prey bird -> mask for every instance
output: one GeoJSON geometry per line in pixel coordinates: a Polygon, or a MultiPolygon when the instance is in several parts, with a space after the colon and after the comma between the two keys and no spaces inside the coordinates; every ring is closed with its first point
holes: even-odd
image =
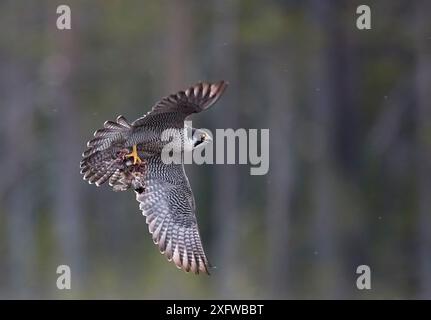
{"type": "Polygon", "coordinates": [[[162,161],[162,149],[171,141],[162,138],[162,133],[170,130],[178,132],[183,147],[179,151],[192,150],[212,140],[204,130],[190,128],[192,135],[185,134],[185,120],[192,114],[206,110],[220,98],[227,86],[227,82],[221,81],[216,83],[199,83],[183,91],[167,96],[154,105],[150,111],[142,117],[130,123],[121,115],[114,121],[105,121],[104,127],[95,131],[94,138],[89,141],[80,164],[81,172],[89,183],[99,186],[107,181],[114,191],[134,190],[154,242],[169,261],[173,261],[178,268],[198,274],[200,272],[209,274],[210,264],[203,249],[196,218],[196,208],[193,194],[182,162],[178,163],[162,161]]]}

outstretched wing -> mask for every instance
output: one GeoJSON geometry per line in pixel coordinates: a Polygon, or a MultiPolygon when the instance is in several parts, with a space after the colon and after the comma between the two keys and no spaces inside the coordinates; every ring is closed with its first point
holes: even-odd
{"type": "Polygon", "coordinates": [[[220,81],[216,83],[203,83],[201,82],[183,91],[180,91],[175,94],[172,94],[164,98],[154,105],[151,111],[142,117],[133,122],[132,126],[136,129],[143,126],[161,121],[164,128],[168,128],[172,127],[177,128],[182,128],[184,125],[184,120],[190,115],[194,113],[198,113],[207,109],[217,101],[226,89],[228,83],[224,81],[220,81]]]}
{"type": "Polygon", "coordinates": [[[166,256],[169,261],[173,261],[178,268],[195,273],[204,272],[209,274],[210,265],[203,249],[196,219],[194,197],[182,164],[164,164],[159,156],[155,156],[148,159],[147,163],[148,167],[146,174],[144,188],[135,191],[137,201],[140,202],[140,208],[146,217],[146,221],[153,239],[154,243],[158,245],[160,252],[166,256]]]}

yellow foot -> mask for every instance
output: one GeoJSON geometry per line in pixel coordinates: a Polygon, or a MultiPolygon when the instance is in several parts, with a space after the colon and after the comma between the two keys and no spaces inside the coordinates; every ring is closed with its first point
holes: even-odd
{"type": "Polygon", "coordinates": [[[133,165],[142,163],[142,161],[139,156],[137,150],[137,146],[135,145],[133,145],[133,149],[131,153],[124,156],[127,158],[133,158],[133,165]]]}

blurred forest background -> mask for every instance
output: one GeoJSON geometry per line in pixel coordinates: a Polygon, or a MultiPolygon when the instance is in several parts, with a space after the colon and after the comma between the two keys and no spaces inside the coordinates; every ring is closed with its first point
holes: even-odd
{"type": "Polygon", "coordinates": [[[0,163],[2,170],[0,182],[0,298],[135,298],[139,299],[238,298],[431,298],[431,1],[301,1],[297,0],[183,1],[0,1],[0,163]],[[132,120],[147,112],[159,98],[202,80],[228,80],[231,84],[222,99],[213,109],[192,118],[196,128],[270,128],[270,170],[267,176],[250,176],[248,165],[188,165],[186,169],[196,197],[201,233],[209,260],[217,267],[210,277],[183,273],[158,253],[132,192],[114,193],[106,185],[100,188],[87,184],[79,173],[79,162],[87,140],[105,121],[121,114],[132,120]],[[72,12],[72,31],[61,31],[56,28],[56,7],[68,3],[72,12]],[[356,29],[356,7],[361,4],[371,5],[372,30],[356,29]],[[68,264],[72,272],[72,290],[56,289],[57,265],[68,264]],[[372,272],[372,290],[356,289],[357,265],[368,264],[372,272]]]}

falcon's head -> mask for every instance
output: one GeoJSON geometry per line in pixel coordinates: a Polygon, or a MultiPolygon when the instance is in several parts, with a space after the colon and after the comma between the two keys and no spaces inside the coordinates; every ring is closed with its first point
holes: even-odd
{"type": "Polygon", "coordinates": [[[192,145],[192,149],[195,149],[199,147],[203,146],[207,143],[211,142],[212,140],[210,134],[205,131],[201,129],[198,129],[192,128],[192,137],[190,143],[192,145]]]}

